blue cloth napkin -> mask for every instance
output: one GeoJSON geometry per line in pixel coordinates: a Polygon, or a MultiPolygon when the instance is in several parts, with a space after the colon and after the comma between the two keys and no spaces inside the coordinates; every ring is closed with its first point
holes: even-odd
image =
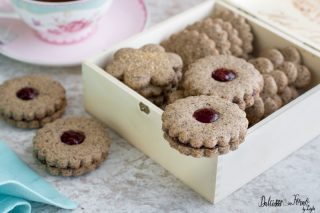
{"type": "Polygon", "coordinates": [[[0,143],[0,213],[5,213],[9,212],[18,213],[31,213],[31,204],[27,201],[33,201],[48,204],[66,209],[75,209],[77,205],[73,201],[62,195],[52,186],[32,170],[23,162],[15,154],[8,146],[1,142],[0,143]]]}

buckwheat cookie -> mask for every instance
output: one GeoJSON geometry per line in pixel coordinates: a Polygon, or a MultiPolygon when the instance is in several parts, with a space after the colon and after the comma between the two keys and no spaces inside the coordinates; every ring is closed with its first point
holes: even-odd
{"type": "Polygon", "coordinates": [[[288,61],[284,61],[282,64],[277,67],[277,69],[278,69],[284,72],[286,75],[288,79],[288,84],[290,84],[294,83],[297,77],[298,73],[296,66],[293,62],[288,61]]]}
{"type": "Polygon", "coordinates": [[[190,155],[194,157],[211,157],[217,154],[224,154],[231,150],[235,150],[244,140],[248,125],[245,112],[241,110],[238,106],[224,99],[212,96],[193,96],[178,100],[166,107],[162,116],[162,127],[165,139],[169,142],[170,146],[176,149],[181,153],[185,155],[190,155]]]}
{"type": "Polygon", "coordinates": [[[265,111],[264,107],[264,103],[261,97],[256,97],[253,105],[245,110],[247,119],[248,119],[250,125],[253,125],[258,122],[263,118],[265,111]]]}
{"type": "Polygon", "coordinates": [[[285,61],[289,61],[294,63],[296,64],[300,64],[301,62],[301,57],[300,53],[296,48],[292,46],[290,46],[280,49],[280,53],[281,52],[283,56],[285,61]]]}
{"type": "Polygon", "coordinates": [[[0,117],[9,123],[20,128],[39,128],[48,123],[62,116],[65,110],[67,103],[65,90],[60,83],[46,76],[41,76],[32,75],[28,76],[18,77],[4,82],[0,87],[0,117]]]}
{"type": "Polygon", "coordinates": [[[228,100],[239,105],[242,110],[253,105],[255,96],[258,96],[263,87],[263,79],[260,73],[255,69],[253,65],[242,59],[229,55],[221,55],[219,56],[209,56],[199,60],[191,65],[185,73],[184,79],[182,83],[186,96],[207,95],[217,96],[228,100]]]}
{"type": "Polygon", "coordinates": [[[170,104],[176,101],[177,100],[184,98],[185,98],[184,91],[182,90],[178,90],[174,91],[168,94],[167,99],[167,104],[170,104]]]}
{"type": "Polygon", "coordinates": [[[309,69],[306,66],[302,65],[297,65],[297,77],[294,83],[293,84],[296,88],[301,89],[305,88],[309,86],[311,82],[311,73],[309,69]]]}
{"type": "Polygon", "coordinates": [[[278,92],[280,92],[281,93],[285,88],[288,84],[288,78],[285,74],[285,73],[280,70],[275,70],[270,73],[270,74],[274,79],[276,83],[278,88],[278,92]]]}
{"type": "Polygon", "coordinates": [[[264,83],[263,89],[261,93],[262,94],[268,96],[272,96],[276,95],[278,91],[278,87],[276,82],[273,76],[272,76],[268,74],[263,74],[262,77],[263,75],[264,83]]]}
{"type": "Polygon", "coordinates": [[[209,19],[212,19],[213,22],[219,24],[222,28],[222,29],[228,33],[228,40],[229,40],[231,44],[230,49],[231,54],[237,57],[239,57],[243,55],[243,51],[242,47],[243,43],[241,39],[237,30],[233,27],[231,23],[227,21],[223,21],[222,19],[218,18],[214,18],[210,17],[209,19]]]}
{"type": "Polygon", "coordinates": [[[178,55],[171,53],[165,52],[164,48],[158,45],[153,44],[149,44],[139,49],[125,48],[120,50],[115,53],[112,61],[106,65],[106,71],[115,77],[121,80],[130,87],[138,91],[142,90],[151,85],[160,87],[164,87],[169,86],[176,83],[176,76],[181,72],[182,66],[182,61],[178,55]]]}
{"type": "Polygon", "coordinates": [[[266,49],[262,50],[261,54],[260,52],[260,57],[268,58],[273,64],[276,67],[280,65],[284,62],[284,58],[282,54],[279,50],[274,48],[269,48],[271,49],[266,49]]]}
{"type": "Polygon", "coordinates": [[[234,28],[238,31],[239,36],[243,43],[242,46],[243,51],[243,55],[247,55],[253,51],[253,35],[251,31],[251,27],[247,22],[245,18],[229,10],[221,10],[215,12],[214,16],[222,19],[225,21],[230,22],[234,28]]]}
{"type": "Polygon", "coordinates": [[[274,69],[274,67],[272,63],[268,58],[260,57],[258,58],[250,59],[248,62],[254,65],[255,68],[262,74],[267,74],[271,73],[274,69]]]}
{"type": "Polygon", "coordinates": [[[176,53],[176,54],[180,55],[183,61],[185,69],[192,63],[201,58],[212,55],[218,55],[219,53],[217,49],[216,50],[216,45],[214,41],[207,36],[206,34],[195,31],[184,30],[182,32],[172,35],[169,39],[162,42],[161,44],[167,51],[176,53]]]}
{"type": "Polygon", "coordinates": [[[70,118],[59,119],[52,123],[46,125],[37,132],[33,140],[33,152],[35,157],[48,172],[53,175],[64,176],[80,176],[97,168],[107,157],[110,145],[111,142],[105,129],[100,123],[90,118],[78,117],[68,117],[70,118]]]}
{"type": "Polygon", "coordinates": [[[220,24],[214,22],[212,18],[207,18],[207,19],[197,22],[194,24],[185,28],[188,30],[194,30],[205,34],[211,39],[215,42],[217,50],[218,50],[220,54],[224,55],[227,54],[231,54],[230,50],[231,44],[229,40],[228,39],[228,33],[224,30],[220,24]]]}
{"type": "Polygon", "coordinates": [[[283,106],[284,105],[290,102],[296,98],[297,98],[299,94],[297,90],[293,87],[289,87],[289,86],[285,88],[282,93],[279,94],[279,95],[281,98],[283,102],[283,106]]]}
{"type": "Polygon", "coordinates": [[[282,104],[282,99],[277,95],[276,95],[272,97],[266,96],[267,97],[263,96],[262,95],[262,99],[264,103],[265,113],[264,112],[264,117],[266,117],[268,116],[279,109],[280,107],[281,109],[283,102],[282,104]]]}

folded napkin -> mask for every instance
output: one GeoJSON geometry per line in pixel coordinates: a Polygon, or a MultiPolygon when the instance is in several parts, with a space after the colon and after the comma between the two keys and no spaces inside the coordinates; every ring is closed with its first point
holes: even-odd
{"type": "Polygon", "coordinates": [[[31,213],[31,204],[27,201],[33,201],[48,204],[66,209],[75,209],[76,205],[75,203],[59,193],[56,189],[33,171],[12,152],[8,146],[1,142],[0,143],[0,213],[14,212],[31,213]]]}

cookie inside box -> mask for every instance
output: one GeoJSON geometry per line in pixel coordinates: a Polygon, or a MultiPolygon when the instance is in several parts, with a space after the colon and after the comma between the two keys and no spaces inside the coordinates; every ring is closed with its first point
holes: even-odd
{"type": "Polygon", "coordinates": [[[94,57],[85,62],[83,68],[85,103],[87,111],[107,124],[124,138],[157,162],[211,202],[217,202],[249,181],[300,147],[318,134],[315,124],[320,122],[315,120],[312,111],[316,111],[320,104],[316,100],[319,96],[319,89],[317,85],[320,80],[320,74],[316,71],[320,64],[319,53],[313,49],[293,39],[284,33],[275,30],[270,26],[247,14],[235,7],[222,2],[208,1],[186,12],[164,22],[141,34],[118,45],[113,48],[94,57]],[[139,48],[148,43],[158,44],[167,39],[173,34],[182,30],[187,26],[211,15],[222,9],[228,9],[246,18],[252,29],[254,36],[254,49],[253,56],[257,55],[265,48],[281,48],[293,46],[299,50],[303,62],[312,72],[312,81],[309,87],[305,89],[304,93],[291,102],[265,118],[249,129],[246,139],[237,151],[221,156],[215,155],[210,158],[195,158],[183,155],[170,147],[163,137],[161,116],[163,111],[158,107],[122,82],[107,73],[104,69],[116,51],[125,47],[139,48]],[[284,129],[289,123],[290,129],[284,129]],[[238,181],[233,181],[236,175],[238,181]]]}

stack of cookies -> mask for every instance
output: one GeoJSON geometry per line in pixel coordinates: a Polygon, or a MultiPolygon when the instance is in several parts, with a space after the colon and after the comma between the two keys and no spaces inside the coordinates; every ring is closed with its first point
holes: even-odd
{"type": "Polygon", "coordinates": [[[173,35],[167,40],[163,41],[161,44],[167,51],[177,53],[183,59],[184,65],[184,70],[186,70],[188,66],[197,60],[207,56],[224,55],[232,55],[239,57],[247,58],[253,49],[252,44],[253,40],[253,36],[250,25],[246,21],[244,18],[230,11],[224,10],[222,11],[218,11],[213,17],[209,17],[192,25],[188,26],[185,30],[173,35]]]}
{"type": "Polygon", "coordinates": [[[183,64],[181,58],[177,54],[166,52],[164,48],[159,45],[150,44],[144,46],[140,49],[126,48],[121,49],[114,54],[113,59],[106,67],[106,71],[110,74],[122,81],[130,87],[157,105],[162,107],[166,95],[177,88],[182,76],[182,68],[183,64]]]}
{"type": "Polygon", "coordinates": [[[300,53],[295,47],[286,47],[285,48],[279,49],[272,48],[261,51],[258,58],[250,59],[249,62],[254,65],[256,69],[260,71],[264,79],[264,86],[260,98],[257,98],[254,105],[246,110],[247,116],[252,126],[263,118],[266,117],[294,99],[299,96],[302,91],[308,87],[311,81],[311,73],[306,66],[302,65],[300,53]]]}
{"type": "Polygon", "coordinates": [[[60,83],[46,76],[31,75],[20,77],[5,81],[0,87],[0,116],[7,122],[19,128],[40,128],[37,132],[33,140],[33,151],[35,159],[52,175],[71,176],[79,176],[96,169],[107,157],[111,141],[103,126],[98,122],[92,119],[79,117],[60,118],[63,114],[66,108],[67,103],[65,90],[60,83]]]}

